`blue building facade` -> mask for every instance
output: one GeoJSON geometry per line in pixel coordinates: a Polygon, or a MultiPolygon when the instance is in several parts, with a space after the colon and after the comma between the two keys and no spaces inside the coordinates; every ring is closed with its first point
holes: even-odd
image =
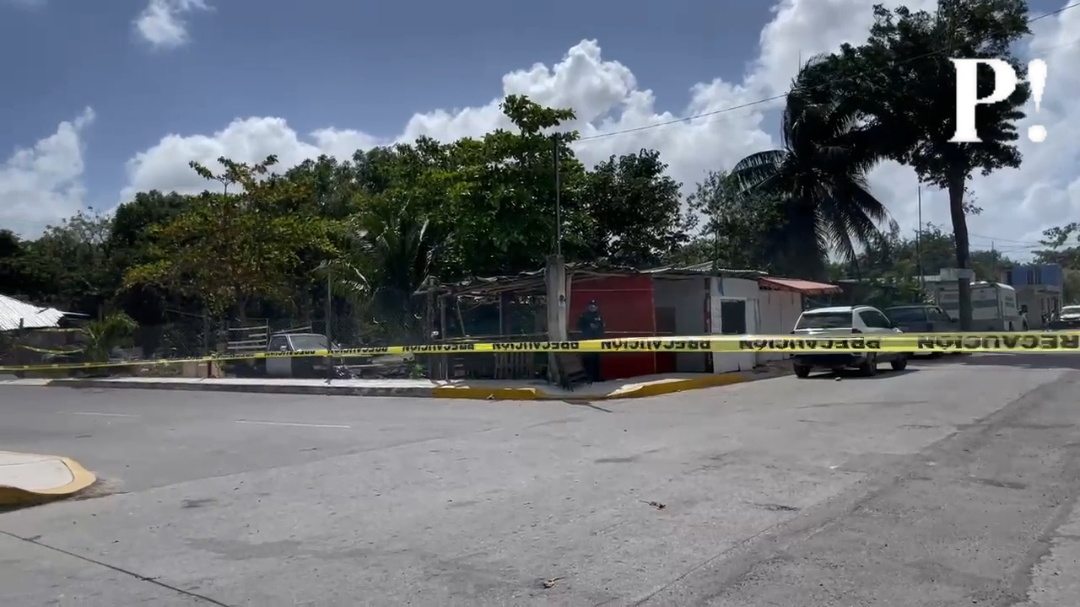
{"type": "Polygon", "coordinates": [[[1059,264],[1027,264],[1015,267],[1002,273],[1002,281],[1015,289],[1018,303],[1026,315],[1029,327],[1034,330],[1043,328],[1048,319],[1056,315],[1062,306],[1064,271],[1059,264]]]}
{"type": "Polygon", "coordinates": [[[1004,272],[1003,281],[1007,284],[1016,288],[1031,286],[1048,286],[1055,287],[1059,290],[1063,288],[1064,273],[1061,266],[1057,264],[1030,264],[1014,267],[1004,272]]]}

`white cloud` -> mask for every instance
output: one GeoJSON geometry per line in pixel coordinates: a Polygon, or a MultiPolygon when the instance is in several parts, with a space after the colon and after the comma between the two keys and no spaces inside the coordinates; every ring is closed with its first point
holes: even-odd
{"type": "MultiPolygon", "coordinates": [[[[1028,59],[1041,58],[1048,63],[1048,77],[1041,110],[1037,113],[1033,102],[1026,108],[1027,118],[1017,126],[1021,136],[1018,146],[1025,158],[1020,169],[999,171],[986,178],[978,176],[970,183],[978,204],[985,210],[981,215],[969,218],[973,247],[986,249],[993,245],[1008,255],[1021,258],[1034,249],[1043,229],[1075,220],[1080,210],[1080,108],[1074,101],[1080,94],[1080,74],[1070,69],[1080,45],[1080,8],[1032,23],[1033,36],[1024,54],[1028,59]],[[1028,126],[1043,124],[1049,133],[1045,143],[1033,143],[1026,138],[1028,126]]],[[[917,181],[910,170],[894,165],[883,165],[870,177],[876,193],[891,202],[890,208],[902,226],[913,228],[917,225],[917,181]]],[[[950,228],[947,195],[942,191],[923,188],[923,219],[950,228]]]]}
{"type": "Polygon", "coordinates": [[[191,12],[210,10],[204,0],[148,0],[148,4],[133,22],[136,33],[153,47],[161,49],[172,49],[183,45],[190,41],[187,18],[191,12]]]}
{"type": "Polygon", "coordinates": [[[86,108],[76,119],[59,124],[55,133],[39,141],[31,148],[18,149],[0,167],[0,228],[9,229],[29,237],[37,236],[48,223],[56,223],[82,209],[85,192],[82,182],[84,164],[82,139],[85,130],[95,119],[92,108],[86,108]]]}
{"type": "MultiPolygon", "coordinates": [[[[539,63],[503,76],[503,92],[526,94],[541,103],[576,109],[579,119],[577,127],[587,139],[578,145],[579,155],[586,163],[644,148],[658,148],[674,176],[689,187],[709,170],[729,168],[746,154],[776,146],[777,101],[728,111],[724,110],[783,93],[800,64],[814,54],[831,51],[844,41],[862,41],[870,24],[872,0],[782,0],[773,8],[774,19],[762,30],[758,54],[738,83],[718,80],[691,85],[686,106],[675,112],[657,109],[653,93],[638,82],[629,66],[602,57],[599,43],[587,39],[571,48],[559,63],[549,67],[539,63]],[[690,120],[681,119],[710,112],[714,115],[690,120]]],[[[1071,220],[1080,210],[1080,183],[1075,169],[1080,159],[1080,106],[1068,103],[1080,94],[1080,76],[1065,69],[1080,37],[1080,8],[1035,23],[1031,52],[1048,61],[1049,77],[1043,106],[1036,116],[1033,106],[1021,132],[1032,122],[1046,125],[1050,135],[1044,144],[1020,143],[1026,159],[1021,170],[1002,171],[988,178],[977,177],[971,184],[985,213],[969,221],[975,246],[987,247],[993,235],[999,248],[1023,254],[1023,243],[1036,241],[1043,228],[1071,220]]],[[[305,136],[297,133],[281,117],[253,117],[236,120],[212,135],[170,134],[126,163],[129,182],[120,199],[127,200],[133,192],[152,188],[195,192],[206,186],[186,166],[191,159],[211,166],[219,155],[250,162],[276,153],[286,167],[324,152],[345,159],[356,149],[429,135],[444,141],[468,135],[476,136],[505,123],[495,98],[485,105],[457,110],[437,110],[413,116],[392,141],[383,141],[359,131],[328,127],[305,136]]],[[[905,229],[914,230],[917,224],[917,182],[911,169],[886,163],[871,174],[873,188],[905,229]]],[[[941,192],[924,187],[924,221],[950,226],[946,200],[941,192]]],[[[905,2],[913,9],[934,9],[935,0],[905,2]]]]}

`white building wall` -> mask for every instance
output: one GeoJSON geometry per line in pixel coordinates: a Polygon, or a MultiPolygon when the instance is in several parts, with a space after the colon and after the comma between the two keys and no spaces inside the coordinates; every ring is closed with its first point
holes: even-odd
{"type": "MultiPolygon", "coordinates": [[[[786,335],[791,333],[802,311],[802,295],[793,291],[761,290],[759,296],[761,315],[760,333],[770,335],[786,335]]],[[[758,353],[758,363],[761,364],[767,361],[784,359],[789,355],[782,353],[758,353]]]]}
{"type": "MultiPolygon", "coordinates": [[[[724,325],[721,315],[721,303],[726,299],[741,299],[746,301],[745,322],[746,332],[750,334],[759,333],[759,286],[756,280],[722,277],[710,278],[711,287],[710,316],[712,334],[722,334],[724,325]]],[[[752,369],[757,363],[755,352],[748,353],[713,353],[713,365],[714,373],[721,373],[752,369]]]]}

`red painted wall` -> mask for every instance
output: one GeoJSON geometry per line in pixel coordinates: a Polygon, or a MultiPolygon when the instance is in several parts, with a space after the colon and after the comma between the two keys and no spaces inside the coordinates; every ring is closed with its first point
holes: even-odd
{"type": "MultiPolygon", "coordinates": [[[[571,283],[569,321],[570,339],[580,339],[577,326],[578,320],[591,300],[596,301],[605,324],[606,338],[645,337],[654,336],[656,331],[652,277],[647,275],[630,275],[586,280],[576,279],[571,283]]],[[[656,355],[650,353],[620,354],[605,354],[601,358],[601,374],[605,380],[621,379],[657,373],[656,355]]]]}

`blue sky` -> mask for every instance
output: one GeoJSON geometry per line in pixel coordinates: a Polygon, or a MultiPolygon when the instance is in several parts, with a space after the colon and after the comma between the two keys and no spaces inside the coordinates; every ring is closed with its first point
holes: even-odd
{"type": "MultiPolygon", "coordinates": [[[[0,0],[0,73],[5,86],[0,111],[0,161],[56,133],[59,125],[92,107],[94,119],[77,132],[80,168],[60,200],[109,210],[130,191],[152,187],[186,189],[188,185],[149,165],[167,161],[183,172],[189,159],[211,160],[221,152],[241,160],[265,150],[298,161],[315,150],[340,152],[356,141],[390,140],[421,132],[450,138],[495,127],[490,101],[524,86],[577,108],[597,108],[585,132],[603,133],[715,110],[783,91],[800,59],[866,36],[871,0],[783,0],[778,3],[688,0],[673,3],[555,0],[534,5],[478,0],[466,3],[405,1],[382,3],[267,0],[0,0]],[[155,47],[135,24],[148,8],[188,8],[205,2],[205,8],[173,12],[173,26],[185,28],[186,43],[155,47]],[[504,86],[503,75],[529,69],[538,62],[551,69],[522,75],[513,84],[504,86]],[[316,129],[332,129],[334,146],[311,138],[316,129]],[[252,119],[224,136],[218,136],[235,119],[252,119]],[[288,132],[284,139],[262,138],[268,130],[288,132]],[[171,133],[183,137],[166,147],[161,139],[171,133]],[[292,145],[296,150],[266,150],[274,145],[292,145]]],[[[691,184],[708,170],[728,168],[743,155],[771,146],[777,120],[774,106],[763,106],[713,119],[608,139],[580,152],[589,161],[650,146],[659,149],[680,181],[691,184]]],[[[24,217],[33,188],[59,188],[44,169],[23,166],[17,175],[20,186],[4,188],[0,173],[0,220],[29,233],[41,227],[44,214],[24,217]]],[[[911,224],[914,177],[889,169],[881,195],[898,198],[893,213],[905,225],[911,224]]],[[[1030,206],[1023,234],[1010,230],[1018,243],[1029,242],[1043,227],[1036,215],[1046,215],[1045,196],[1031,198],[1030,185],[1015,179],[1010,195],[1030,206]]],[[[1054,192],[1053,214],[1062,215],[1079,203],[1058,167],[1043,179],[1054,192]]],[[[1049,18],[1046,38],[1058,40],[1075,25],[1049,18]]],[[[1033,15],[1059,8],[1063,2],[1031,1],[1033,15]]],[[[979,196],[983,205],[997,204],[997,184],[979,196]]],[[[996,211],[979,229],[991,233],[1003,220],[996,211]]],[[[1053,61],[1046,95],[1055,94],[1053,61]]],[[[947,215],[932,211],[929,218],[948,223],[947,215]]],[[[931,0],[917,0],[908,6],[933,6],[931,0]]],[[[1077,156],[1072,148],[1054,155],[1077,156]]]]}
{"type": "Polygon", "coordinates": [[[92,106],[97,117],[87,141],[94,151],[87,159],[87,185],[92,197],[107,205],[124,184],[123,163],[137,151],[150,147],[165,133],[209,133],[239,116],[285,116],[301,133],[332,125],[346,125],[380,136],[394,136],[415,112],[482,104],[499,93],[501,75],[538,61],[551,62],[583,38],[595,38],[659,93],[660,103],[683,104],[688,84],[718,76],[738,77],[753,54],[759,32],[768,18],[769,5],[734,1],[686,2],[681,10],[666,4],[556,0],[537,4],[479,0],[463,3],[415,1],[363,3],[334,0],[230,0],[188,15],[192,42],[183,48],[155,51],[133,31],[132,18],[144,7],[133,1],[96,2],[53,0],[42,5],[4,11],[0,24],[0,56],[23,58],[0,64],[0,78],[8,84],[0,119],[7,127],[0,135],[0,151],[33,141],[54,129],[58,118],[75,116],[83,107],[92,106]]]}

